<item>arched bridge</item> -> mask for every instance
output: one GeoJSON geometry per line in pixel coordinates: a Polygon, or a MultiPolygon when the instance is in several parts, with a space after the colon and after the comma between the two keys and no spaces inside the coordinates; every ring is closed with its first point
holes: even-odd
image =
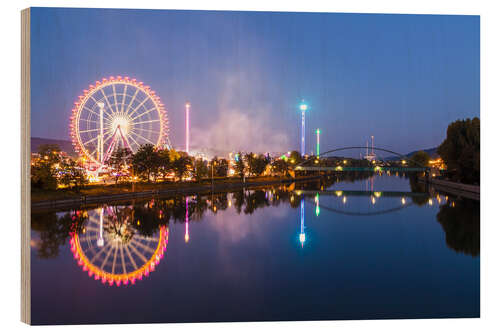
{"type": "Polygon", "coordinates": [[[427,172],[430,168],[407,156],[397,152],[383,148],[375,147],[370,147],[370,149],[389,153],[395,155],[408,162],[415,164],[417,166],[399,167],[375,166],[371,167],[338,166],[321,166],[307,165],[307,164],[316,160],[319,158],[331,153],[348,150],[361,149],[366,149],[366,147],[360,146],[351,146],[347,147],[343,147],[330,150],[323,152],[318,155],[312,156],[296,165],[293,169],[297,171],[335,171],[339,172],[356,171],[386,171],[417,172],[427,172]]]}

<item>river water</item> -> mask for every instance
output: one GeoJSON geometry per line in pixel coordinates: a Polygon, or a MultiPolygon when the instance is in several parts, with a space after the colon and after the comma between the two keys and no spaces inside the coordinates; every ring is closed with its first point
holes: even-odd
{"type": "Polygon", "coordinates": [[[32,216],[31,271],[32,324],[48,324],[178,322],[411,318],[478,317],[480,305],[479,203],[434,192],[398,175],[378,175],[370,178],[357,177],[195,196],[151,199],[65,211],[33,211],[32,216]]]}

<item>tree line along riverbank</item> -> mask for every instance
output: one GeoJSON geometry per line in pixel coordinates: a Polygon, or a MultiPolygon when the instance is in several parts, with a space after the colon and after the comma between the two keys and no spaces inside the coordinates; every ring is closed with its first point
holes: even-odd
{"type": "Polygon", "coordinates": [[[319,175],[312,175],[293,178],[287,177],[268,177],[264,176],[247,178],[243,181],[239,178],[215,178],[214,180],[208,179],[197,182],[172,182],[150,183],[145,182],[131,183],[122,183],[105,185],[101,184],[93,185],[88,185],[78,191],[69,189],[43,190],[36,189],[31,191],[31,200],[32,206],[54,206],[74,203],[103,201],[122,198],[124,199],[138,197],[148,196],[157,194],[178,193],[197,193],[205,191],[231,189],[281,183],[290,183],[318,179],[322,177],[319,175]]]}

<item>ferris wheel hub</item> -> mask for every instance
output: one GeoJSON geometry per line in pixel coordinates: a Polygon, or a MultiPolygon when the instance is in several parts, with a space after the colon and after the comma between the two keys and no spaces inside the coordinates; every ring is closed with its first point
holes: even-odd
{"type": "Polygon", "coordinates": [[[113,132],[115,132],[118,128],[119,127],[121,131],[124,136],[128,135],[130,130],[134,129],[131,127],[133,126],[130,117],[126,115],[117,115],[112,118],[111,127],[113,132]]]}

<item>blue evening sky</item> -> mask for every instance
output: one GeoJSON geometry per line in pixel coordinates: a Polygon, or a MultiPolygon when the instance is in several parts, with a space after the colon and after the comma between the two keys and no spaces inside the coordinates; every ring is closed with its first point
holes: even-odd
{"type": "Polygon", "coordinates": [[[299,149],[300,123],[298,105],[302,98],[310,104],[310,111],[307,117],[307,152],[313,149],[314,129],[322,128],[322,148],[364,145],[370,135],[375,135],[375,145],[405,153],[413,150],[438,146],[444,138],[447,125],[455,119],[480,116],[480,20],[477,16],[402,15],[311,13],[243,12],[38,8],[32,8],[31,32],[32,136],[59,139],[69,139],[68,124],[73,102],[89,84],[104,77],[121,75],[136,78],[153,88],[165,104],[170,122],[170,138],[175,147],[184,147],[184,104],[188,99],[192,105],[192,140],[194,145],[258,151],[299,149]]]}

